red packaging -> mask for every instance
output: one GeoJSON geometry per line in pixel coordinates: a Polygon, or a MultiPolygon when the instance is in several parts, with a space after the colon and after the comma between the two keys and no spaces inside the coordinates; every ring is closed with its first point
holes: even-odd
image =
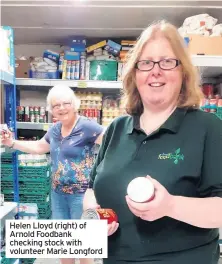
{"type": "Polygon", "coordinates": [[[82,213],[82,219],[86,219],[103,220],[107,220],[108,222],[108,224],[110,224],[115,221],[116,222],[118,222],[118,218],[115,212],[111,209],[88,209],[82,213]]]}

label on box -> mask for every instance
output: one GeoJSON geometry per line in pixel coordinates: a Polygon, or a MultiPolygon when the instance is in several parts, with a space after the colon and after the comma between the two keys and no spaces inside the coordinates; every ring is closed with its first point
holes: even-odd
{"type": "Polygon", "coordinates": [[[87,88],[87,82],[85,81],[78,81],[77,86],[77,88],[87,88]]]}

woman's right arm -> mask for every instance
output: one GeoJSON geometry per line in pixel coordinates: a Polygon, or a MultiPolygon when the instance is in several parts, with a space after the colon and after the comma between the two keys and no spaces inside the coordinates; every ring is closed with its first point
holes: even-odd
{"type": "Polygon", "coordinates": [[[4,145],[20,151],[32,154],[44,154],[49,152],[50,150],[50,146],[49,144],[44,137],[41,139],[37,141],[24,141],[14,140],[11,132],[10,131],[6,131],[8,132],[8,137],[3,139],[2,140],[2,144],[4,145]]]}

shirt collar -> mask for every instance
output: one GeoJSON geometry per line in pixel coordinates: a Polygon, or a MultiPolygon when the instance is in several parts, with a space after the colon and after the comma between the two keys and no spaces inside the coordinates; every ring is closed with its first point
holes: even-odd
{"type": "MultiPolygon", "coordinates": [[[[187,109],[185,108],[176,108],[174,111],[161,127],[157,130],[166,130],[170,131],[174,133],[177,133],[185,115],[187,111],[187,109]]],[[[131,134],[135,128],[135,130],[140,130],[140,116],[138,115],[133,115],[131,119],[127,130],[127,134],[131,134]]]]}

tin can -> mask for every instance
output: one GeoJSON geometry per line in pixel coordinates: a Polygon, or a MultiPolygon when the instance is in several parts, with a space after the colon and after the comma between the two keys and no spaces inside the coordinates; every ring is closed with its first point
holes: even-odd
{"type": "Polygon", "coordinates": [[[82,55],[81,54],[80,61],[80,80],[85,80],[85,79],[86,75],[85,77],[86,65],[86,56],[82,55]]]}
{"type": "Polygon", "coordinates": [[[18,121],[22,122],[23,120],[24,122],[24,107],[23,106],[19,106],[18,109],[18,121]]]}
{"type": "Polygon", "coordinates": [[[127,191],[127,193],[130,199],[134,201],[135,202],[142,203],[152,201],[155,195],[155,191],[153,183],[146,177],[138,177],[134,179],[128,184],[127,191]]]}
{"type": "Polygon", "coordinates": [[[35,116],[36,115],[32,114],[30,116],[30,122],[34,123],[35,121],[35,116]]]}
{"type": "Polygon", "coordinates": [[[38,123],[40,122],[40,115],[39,114],[35,114],[35,122],[38,123]]]}
{"type": "Polygon", "coordinates": [[[40,107],[40,115],[43,115],[41,116],[45,115],[46,111],[45,112],[45,107],[40,107]]]}
{"type": "Polygon", "coordinates": [[[80,76],[80,61],[76,61],[75,66],[75,70],[74,77],[75,75],[75,80],[79,80],[80,76]]]}
{"type": "Polygon", "coordinates": [[[32,115],[34,114],[34,110],[32,106],[30,106],[29,109],[29,114],[32,115]]]}
{"type": "Polygon", "coordinates": [[[39,118],[39,123],[44,123],[44,115],[40,115],[39,118]]]}
{"type": "Polygon", "coordinates": [[[35,106],[34,109],[34,113],[35,115],[39,115],[40,109],[39,107],[35,106]]]}
{"type": "Polygon", "coordinates": [[[84,219],[104,220],[106,220],[108,221],[108,224],[110,224],[115,221],[116,222],[118,222],[118,218],[116,213],[111,209],[86,209],[88,210],[84,211],[81,218],[84,219]]]}
{"type": "Polygon", "coordinates": [[[0,124],[0,138],[2,139],[9,138],[8,129],[8,128],[7,124],[0,124]]]}
{"type": "Polygon", "coordinates": [[[66,79],[70,80],[71,72],[71,61],[69,61],[67,62],[66,73],[66,79]]]}
{"type": "Polygon", "coordinates": [[[75,74],[76,62],[74,61],[73,60],[71,64],[70,75],[70,79],[73,80],[75,79],[75,74]]]}
{"type": "Polygon", "coordinates": [[[27,122],[31,121],[30,120],[30,117],[29,106],[26,106],[25,109],[24,121],[27,122]]]}

